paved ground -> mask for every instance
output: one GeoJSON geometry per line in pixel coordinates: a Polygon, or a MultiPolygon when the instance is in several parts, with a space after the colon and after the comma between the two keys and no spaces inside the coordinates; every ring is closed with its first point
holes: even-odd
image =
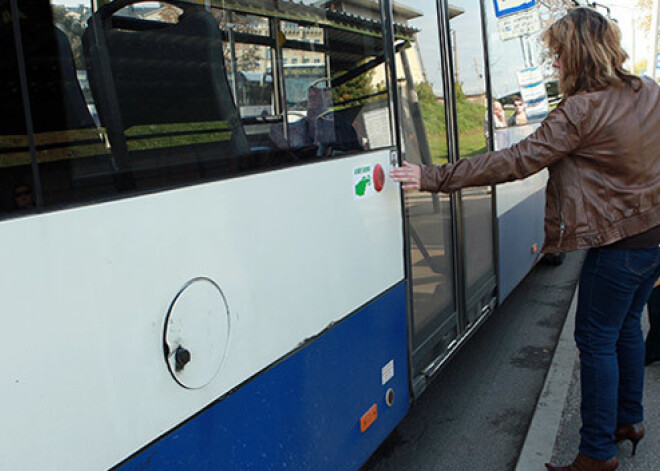
{"type": "Polygon", "coordinates": [[[561,267],[538,265],[515,291],[494,313],[413,405],[408,415],[364,467],[362,471],[490,470],[511,470],[515,468],[553,357],[575,288],[583,253],[568,254],[561,267]]]}
{"type": "MultiPolygon", "coordinates": [[[[543,463],[549,459],[562,464],[568,464],[575,458],[579,442],[579,429],[581,424],[579,412],[580,393],[579,374],[579,365],[576,348],[572,338],[574,319],[574,305],[573,305],[561,335],[544,389],[542,393],[517,466],[517,471],[525,471],[544,470],[543,463]]],[[[645,415],[646,435],[639,445],[635,456],[631,458],[631,447],[629,441],[619,446],[620,465],[618,471],[660,471],[660,362],[646,367],[645,398],[645,415]]],[[[648,330],[648,318],[644,312],[644,330],[648,330]]]]}

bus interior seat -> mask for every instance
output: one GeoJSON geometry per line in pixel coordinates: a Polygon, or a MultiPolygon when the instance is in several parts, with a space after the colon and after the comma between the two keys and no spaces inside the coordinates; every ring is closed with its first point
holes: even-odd
{"type": "MultiPolygon", "coordinates": [[[[76,72],[76,67],[71,46],[66,34],[55,25],[50,3],[38,0],[24,0],[19,3],[22,44],[32,127],[35,134],[91,128],[96,127],[88,108],[76,72]]],[[[20,80],[13,28],[6,24],[0,30],[0,84],[0,101],[2,109],[0,116],[0,135],[27,135],[26,115],[20,80]]],[[[30,161],[18,161],[3,169],[1,187],[12,188],[19,180],[32,186],[29,167],[30,161]]],[[[66,160],[40,165],[58,169],[58,175],[64,172],[64,178],[55,177],[49,173],[49,178],[42,179],[42,190],[52,195],[69,186],[68,171],[70,162],[66,160]]],[[[0,18],[11,18],[9,2],[3,2],[0,8],[0,18]]]]}
{"type": "MultiPolygon", "coordinates": [[[[317,157],[326,157],[355,150],[363,150],[357,133],[353,127],[350,120],[347,120],[344,111],[333,111],[334,101],[332,95],[332,89],[328,87],[319,87],[316,83],[329,79],[322,79],[308,87],[306,110],[302,118],[288,124],[289,138],[289,145],[293,148],[315,146],[317,157]]],[[[281,133],[281,126],[272,126],[271,131],[271,138],[279,148],[288,144],[281,133]]]]}
{"type": "Polygon", "coordinates": [[[317,117],[315,124],[315,141],[319,146],[319,152],[320,156],[326,156],[353,151],[357,151],[364,150],[356,131],[351,122],[345,118],[341,112],[331,111],[317,117]]]}
{"type": "Polygon", "coordinates": [[[101,121],[107,128],[113,151],[131,155],[130,166],[123,155],[124,163],[132,170],[154,170],[164,172],[169,168],[190,165],[212,171],[215,162],[222,161],[221,167],[229,165],[239,157],[249,152],[248,142],[232,97],[224,63],[221,33],[217,22],[211,14],[199,5],[168,1],[184,10],[175,24],[112,16],[117,10],[134,2],[120,0],[100,8],[90,19],[83,37],[83,46],[88,69],[89,81],[101,121]]]}
{"type": "MultiPolygon", "coordinates": [[[[94,121],[85,103],[84,96],[76,75],[76,68],[71,47],[66,34],[54,25],[52,11],[48,2],[33,0],[20,1],[21,19],[20,23],[33,129],[36,133],[95,127],[94,121]]],[[[0,112],[0,134],[26,134],[25,113],[20,85],[18,62],[16,56],[13,28],[7,26],[0,35],[0,48],[3,58],[0,70],[2,114],[0,112]]],[[[9,7],[9,2],[4,2],[5,7],[9,7]]]]}

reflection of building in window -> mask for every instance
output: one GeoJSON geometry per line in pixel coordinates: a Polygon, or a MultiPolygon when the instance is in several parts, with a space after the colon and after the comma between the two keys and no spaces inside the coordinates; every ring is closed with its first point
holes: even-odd
{"type": "MultiPolygon", "coordinates": [[[[330,0],[320,2],[318,5],[335,11],[342,12],[376,21],[380,21],[380,15],[379,4],[370,0],[330,0]]],[[[405,54],[408,60],[410,72],[413,78],[413,82],[417,83],[425,81],[421,62],[414,48],[407,48],[401,54],[397,55],[397,63],[396,67],[401,79],[405,78],[401,61],[400,55],[405,54]]],[[[393,18],[395,23],[408,26],[408,22],[413,19],[423,17],[424,13],[412,7],[397,2],[393,2],[393,18]]],[[[381,66],[376,68],[372,81],[375,84],[383,84],[386,82],[385,75],[385,68],[381,66]]]]}
{"type": "MultiPolygon", "coordinates": [[[[281,22],[281,31],[288,41],[294,41],[315,44],[323,44],[323,30],[319,27],[304,25],[292,22],[281,22]]],[[[301,50],[284,47],[283,52],[283,58],[293,64],[306,64],[311,63],[314,57],[323,53],[313,50],[301,50]]]]}

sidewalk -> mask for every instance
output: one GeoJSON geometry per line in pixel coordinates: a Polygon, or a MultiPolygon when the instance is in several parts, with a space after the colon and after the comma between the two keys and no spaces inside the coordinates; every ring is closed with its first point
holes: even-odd
{"type": "MultiPolygon", "coordinates": [[[[573,337],[576,302],[574,295],[554,356],[516,467],[516,471],[540,471],[545,469],[543,463],[551,461],[564,465],[571,463],[578,452],[580,420],[579,404],[580,400],[579,367],[577,351],[573,337]]],[[[644,398],[646,437],[638,444],[637,454],[632,458],[630,442],[623,443],[618,447],[620,463],[618,470],[625,471],[656,471],[660,469],[660,363],[656,363],[646,368],[645,394],[644,398]]],[[[648,328],[648,318],[645,311],[643,317],[644,333],[648,328]]]]}

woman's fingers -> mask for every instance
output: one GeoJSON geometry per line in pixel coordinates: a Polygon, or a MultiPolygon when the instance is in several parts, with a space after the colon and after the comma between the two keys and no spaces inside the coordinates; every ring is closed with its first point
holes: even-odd
{"type": "Polygon", "coordinates": [[[411,189],[420,189],[421,183],[421,167],[415,164],[411,164],[404,160],[401,167],[395,168],[390,170],[390,177],[396,182],[402,183],[402,189],[406,190],[411,189]]]}

